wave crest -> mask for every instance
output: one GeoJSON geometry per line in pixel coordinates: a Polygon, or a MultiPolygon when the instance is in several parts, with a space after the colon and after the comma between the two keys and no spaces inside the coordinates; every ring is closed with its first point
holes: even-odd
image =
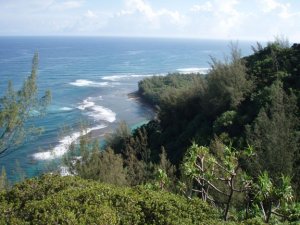
{"type": "Polygon", "coordinates": [[[87,115],[91,117],[95,120],[100,120],[110,122],[114,122],[116,119],[116,113],[111,110],[111,109],[98,105],[94,104],[96,103],[92,101],[90,101],[94,98],[90,97],[86,99],[77,107],[77,108],[81,110],[87,110],[87,115]]]}
{"type": "Polygon", "coordinates": [[[100,87],[109,86],[109,83],[107,82],[97,82],[83,79],[79,79],[74,82],[70,82],[71,85],[81,87],[100,87]]]}
{"type": "Polygon", "coordinates": [[[40,152],[33,154],[33,158],[37,160],[53,160],[53,159],[62,157],[68,150],[71,144],[75,141],[80,137],[89,133],[92,131],[102,129],[106,127],[105,125],[99,125],[88,129],[82,132],[75,132],[68,136],[63,137],[60,141],[59,139],[59,144],[53,148],[54,149],[48,151],[40,152]]]}
{"type": "Polygon", "coordinates": [[[164,76],[168,74],[164,73],[159,73],[157,74],[133,74],[119,75],[103,76],[102,78],[103,80],[114,81],[127,80],[133,78],[142,78],[147,77],[160,76],[164,76]]]}
{"type": "Polygon", "coordinates": [[[207,74],[209,72],[209,68],[201,67],[197,68],[199,67],[192,67],[190,68],[180,68],[175,71],[177,71],[182,74],[198,73],[203,74],[207,74]]]}
{"type": "Polygon", "coordinates": [[[62,107],[58,109],[61,111],[69,111],[74,110],[72,108],[68,107],[62,107]]]}

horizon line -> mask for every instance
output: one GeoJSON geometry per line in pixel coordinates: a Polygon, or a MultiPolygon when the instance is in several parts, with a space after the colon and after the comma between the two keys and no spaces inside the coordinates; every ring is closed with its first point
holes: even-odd
{"type": "Polygon", "coordinates": [[[57,37],[82,38],[84,37],[89,38],[131,38],[152,39],[173,39],[200,40],[204,40],[225,41],[235,41],[239,42],[240,41],[245,42],[249,41],[250,42],[270,42],[270,40],[258,38],[259,39],[255,39],[235,38],[224,38],[204,37],[183,36],[145,36],[135,35],[137,36],[129,35],[76,35],[78,34],[70,35],[43,35],[37,34],[39,35],[35,35],[21,34],[23,35],[0,34],[0,38],[5,37],[10,37],[14,38],[19,37],[57,37]]]}

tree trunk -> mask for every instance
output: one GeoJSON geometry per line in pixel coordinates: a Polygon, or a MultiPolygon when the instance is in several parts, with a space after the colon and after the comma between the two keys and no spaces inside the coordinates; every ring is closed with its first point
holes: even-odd
{"type": "Polygon", "coordinates": [[[267,218],[264,207],[262,202],[260,202],[261,209],[264,217],[264,219],[266,222],[267,218]]]}
{"type": "Polygon", "coordinates": [[[272,210],[272,202],[270,202],[268,206],[268,210],[266,218],[266,223],[270,223],[269,222],[271,216],[272,210]]]}
{"type": "Polygon", "coordinates": [[[228,218],[228,214],[230,205],[234,190],[233,185],[233,177],[231,177],[230,184],[230,191],[226,205],[226,207],[224,213],[224,219],[226,222],[228,218]]]}

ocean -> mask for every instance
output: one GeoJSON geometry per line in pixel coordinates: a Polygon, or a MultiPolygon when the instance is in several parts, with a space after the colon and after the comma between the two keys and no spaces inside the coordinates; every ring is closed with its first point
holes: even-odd
{"type": "MultiPolygon", "coordinates": [[[[30,139],[6,156],[0,159],[0,168],[4,166],[11,182],[16,180],[16,162],[27,177],[36,176],[46,171],[59,167],[61,158],[66,153],[71,142],[78,140],[82,124],[87,124],[86,131],[97,137],[102,141],[105,134],[114,130],[120,121],[125,121],[132,128],[151,120],[154,115],[153,110],[148,106],[127,95],[137,90],[139,81],[144,78],[159,75],[164,75],[175,72],[186,74],[192,72],[205,73],[210,67],[210,56],[222,60],[230,51],[228,41],[185,39],[90,37],[0,37],[0,96],[4,95],[9,79],[13,82],[15,89],[19,88],[24,80],[30,74],[32,58],[36,50],[39,54],[39,65],[38,86],[40,93],[50,89],[52,96],[52,101],[45,116],[29,122],[37,126],[43,127],[44,131],[41,135],[30,139]]],[[[255,42],[248,41],[238,42],[244,56],[251,53],[251,46],[255,42]]]]}

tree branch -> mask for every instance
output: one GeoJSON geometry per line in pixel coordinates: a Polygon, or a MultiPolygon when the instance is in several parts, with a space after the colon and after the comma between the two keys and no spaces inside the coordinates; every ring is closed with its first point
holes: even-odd
{"type": "Polygon", "coordinates": [[[260,202],[261,209],[264,217],[265,222],[267,218],[263,205],[263,204],[264,203],[260,202]]]}
{"type": "MultiPolygon", "coordinates": [[[[210,182],[204,178],[202,177],[201,179],[203,180],[216,191],[226,196],[230,196],[228,194],[224,192],[219,189],[214,185],[210,182]]],[[[196,179],[198,183],[200,183],[202,182],[198,179],[196,179]]]]}
{"type": "Polygon", "coordinates": [[[283,215],[275,211],[271,211],[271,213],[277,216],[284,218],[286,216],[284,215],[283,215]]]}
{"type": "Polygon", "coordinates": [[[246,189],[237,189],[233,188],[233,191],[241,193],[244,192],[248,191],[250,189],[244,188],[246,189]]]}
{"type": "Polygon", "coordinates": [[[228,170],[220,164],[218,162],[214,162],[215,164],[228,173],[232,175],[236,175],[236,174],[235,170],[234,172],[228,170]]]}

